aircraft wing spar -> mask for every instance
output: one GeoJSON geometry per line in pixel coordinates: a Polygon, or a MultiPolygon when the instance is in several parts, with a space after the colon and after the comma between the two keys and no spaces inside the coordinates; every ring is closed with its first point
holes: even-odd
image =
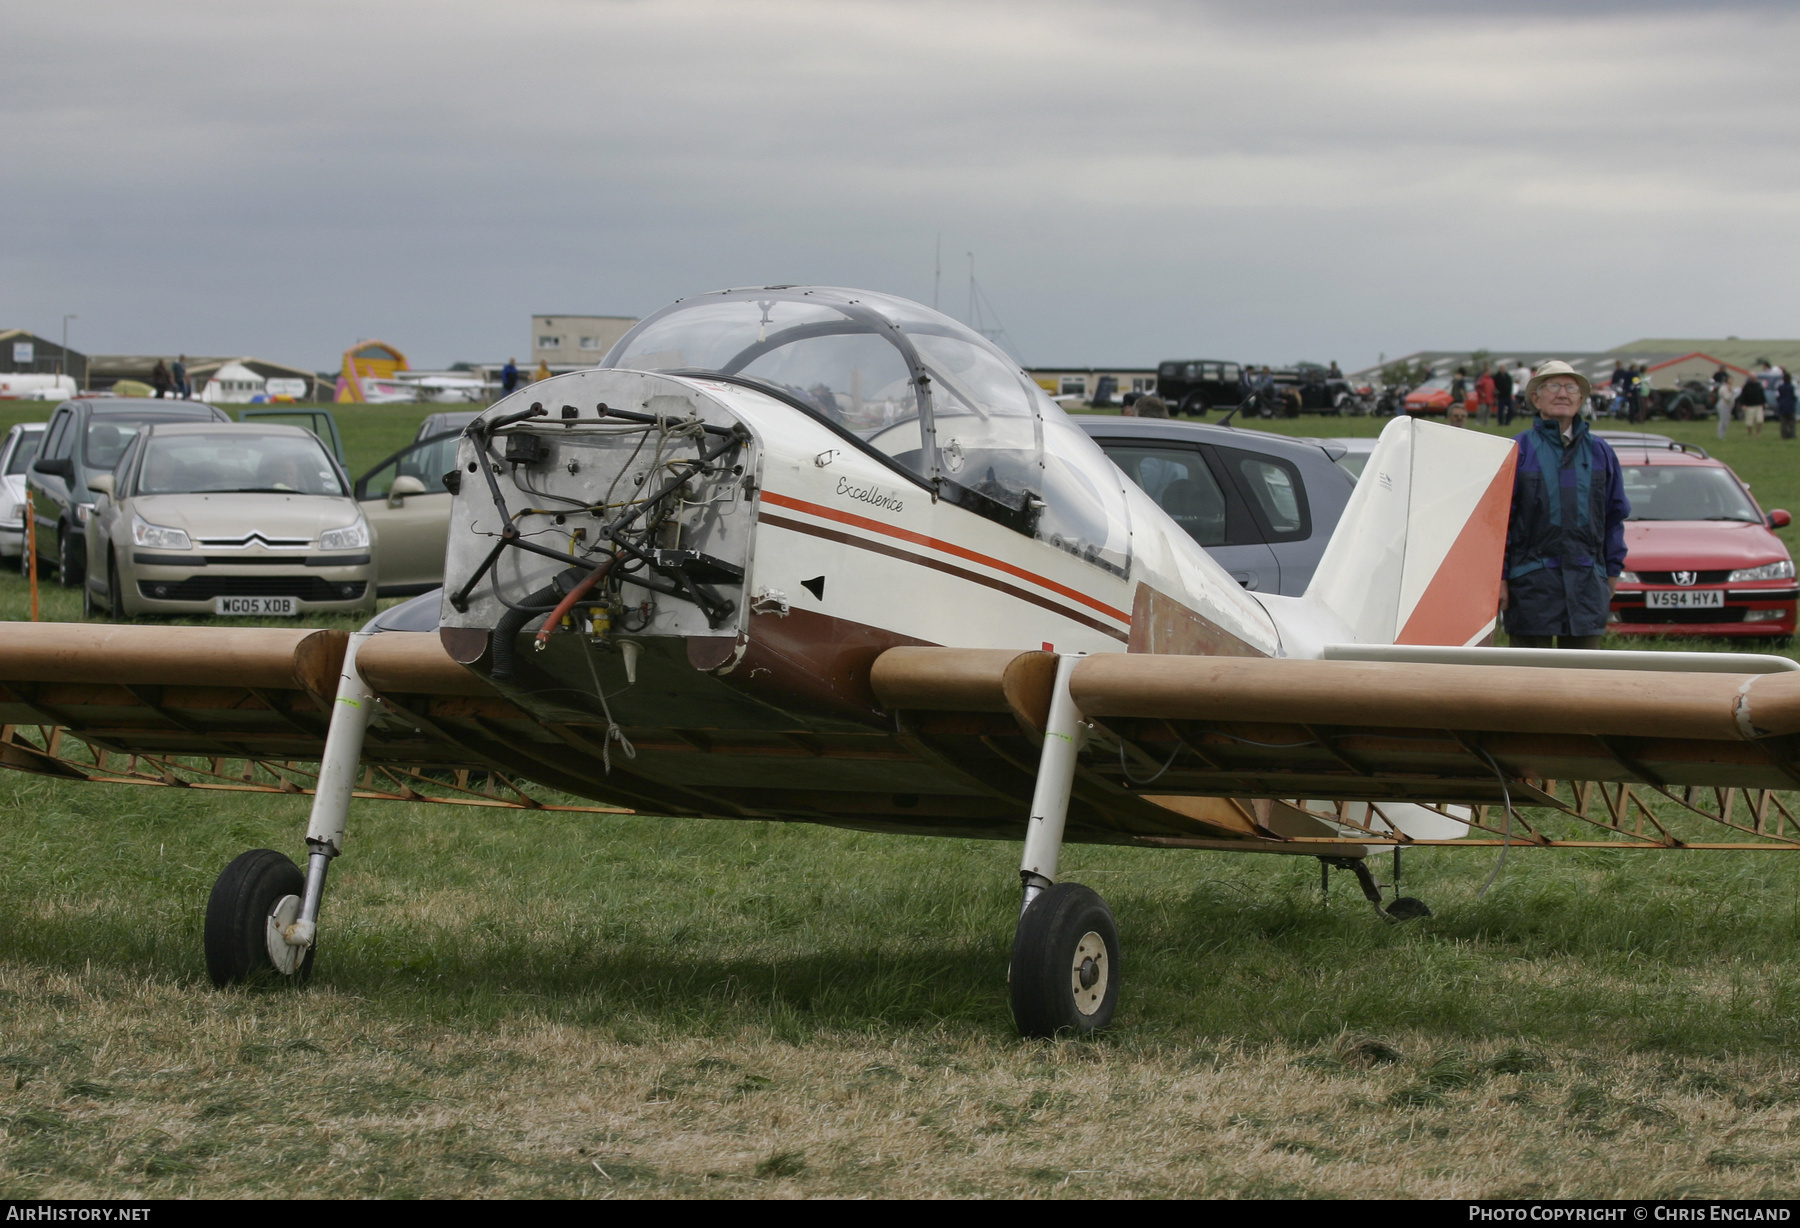
{"type": "MultiPolygon", "coordinates": [[[[1623,836],[1663,846],[1697,844],[1631,810],[1630,786],[1659,790],[1690,805],[1703,791],[1727,842],[1800,843],[1774,791],[1800,787],[1800,674],[1542,668],[1401,661],[1304,660],[1130,653],[1093,655],[1072,664],[1065,685],[1088,730],[1072,793],[1066,838],[1075,841],[1333,854],[1356,842],[1431,841],[1431,833],[1381,819],[1396,804],[1413,803],[1473,824],[1476,840],[1503,836],[1499,805],[1545,805],[1597,813],[1610,843],[1623,836]]],[[[892,728],[853,735],[627,726],[609,751],[605,724],[530,715],[450,656],[434,634],[391,632],[368,637],[356,660],[374,695],[358,797],[801,821],[906,833],[1013,838],[1033,787],[1058,676],[1054,653],[924,647],[891,648],[876,659],[869,680],[892,728]]],[[[349,636],[333,631],[14,624],[0,643],[0,763],[19,770],[94,781],[245,791],[311,792],[349,636]]]]}

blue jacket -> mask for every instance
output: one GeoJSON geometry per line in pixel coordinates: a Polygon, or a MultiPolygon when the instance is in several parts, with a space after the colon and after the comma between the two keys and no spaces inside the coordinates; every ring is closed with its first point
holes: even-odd
{"type": "Polygon", "coordinates": [[[1504,625],[1510,634],[1587,636],[1605,633],[1611,595],[1608,578],[1622,573],[1626,555],[1623,526],[1630,513],[1617,456],[1606,442],[1594,436],[1586,422],[1577,418],[1566,446],[1556,424],[1541,418],[1515,439],[1518,454],[1505,557],[1505,578],[1511,595],[1504,625]]]}

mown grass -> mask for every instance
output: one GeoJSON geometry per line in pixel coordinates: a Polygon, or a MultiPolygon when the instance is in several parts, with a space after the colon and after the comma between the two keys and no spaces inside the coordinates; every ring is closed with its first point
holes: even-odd
{"type": "MultiPolygon", "coordinates": [[[[305,800],[73,785],[0,772],[0,1196],[998,1195],[1003,1196],[1793,1196],[1800,1087],[1800,863],[1781,855],[1513,851],[1497,886],[1479,897],[1493,853],[1427,850],[1408,855],[1405,883],[1436,915],[1401,926],[1380,921],[1341,874],[1322,903],[1314,861],[1071,846],[1064,874],[1105,894],[1121,922],[1126,988],[1116,1029],[1094,1042],[1022,1042],[1011,1031],[1004,980],[1017,901],[1016,844],[878,837],[810,827],[358,803],[330,885],[316,980],[307,990],[212,990],[203,977],[199,923],[213,876],[237,852],[262,845],[299,853],[305,800]]],[[[0,617],[19,617],[23,583],[0,576],[0,617]]]]}

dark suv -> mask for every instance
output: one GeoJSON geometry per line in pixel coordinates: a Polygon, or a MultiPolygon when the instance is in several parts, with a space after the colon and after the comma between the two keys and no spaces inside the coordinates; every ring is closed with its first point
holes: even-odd
{"type": "Polygon", "coordinates": [[[1156,394],[1174,411],[1189,415],[1203,414],[1210,408],[1235,406],[1244,398],[1241,389],[1241,368],[1238,363],[1219,360],[1172,360],[1159,363],[1156,394]]]}
{"type": "Polygon", "coordinates": [[[1140,486],[1247,590],[1286,595],[1303,594],[1357,481],[1335,463],[1344,448],[1265,432],[1158,419],[1082,415],[1073,417],[1130,479],[1140,486]]]}
{"type": "MultiPolygon", "coordinates": [[[[85,578],[85,526],[96,498],[87,483],[100,474],[110,474],[141,427],[147,423],[193,421],[230,421],[229,415],[210,405],[194,402],[134,399],[71,400],[58,406],[46,429],[43,442],[26,478],[33,506],[33,525],[41,575],[54,567],[63,586],[80,586],[85,578]]],[[[29,566],[30,550],[21,551],[21,569],[29,566]]]]}

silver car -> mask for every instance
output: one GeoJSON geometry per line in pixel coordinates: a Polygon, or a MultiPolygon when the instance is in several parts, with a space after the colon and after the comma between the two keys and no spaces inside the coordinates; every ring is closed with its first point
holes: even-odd
{"type": "Polygon", "coordinates": [[[373,531],[350,494],[348,478],[313,433],[298,427],[258,423],[163,423],[146,426],[133,440],[113,472],[89,480],[98,497],[87,527],[88,570],[83,605],[90,612],[122,617],[143,614],[290,616],[313,611],[373,611],[376,599],[373,531]]]}
{"type": "Polygon", "coordinates": [[[1252,430],[1163,419],[1082,415],[1071,419],[1095,439],[1126,476],[1139,485],[1247,590],[1288,595],[1303,594],[1356,484],[1355,478],[1333,461],[1344,452],[1312,441],[1252,430]]]}
{"type": "Polygon", "coordinates": [[[43,438],[45,423],[23,423],[12,426],[0,448],[0,501],[0,558],[19,559],[24,548],[24,510],[26,471],[36,455],[43,438]]]}

